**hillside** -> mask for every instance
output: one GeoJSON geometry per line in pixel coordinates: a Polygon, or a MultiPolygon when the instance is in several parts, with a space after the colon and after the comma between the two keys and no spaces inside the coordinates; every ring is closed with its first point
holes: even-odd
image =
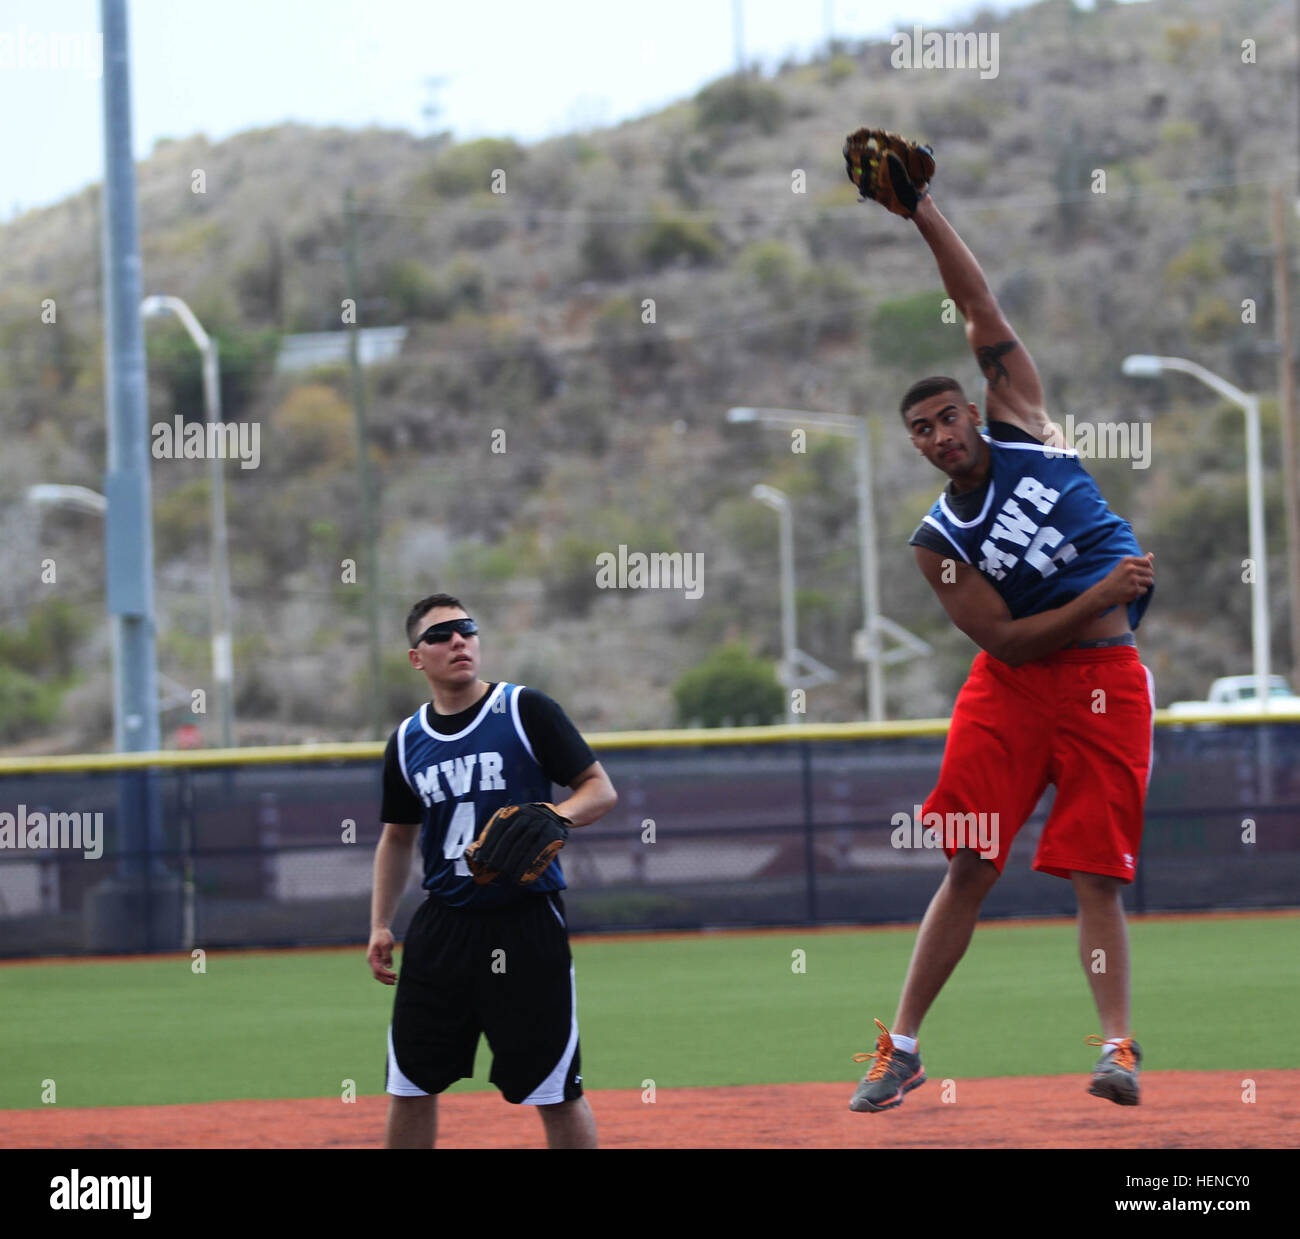
{"type": "MultiPolygon", "coordinates": [[[[725,423],[726,408],[742,403],[872,416],[884,613],[934,643],[935,656],[888,669],[890,717],[946,715],[974,648],[951,627],[915,569],[905,539],[938,492],[940,476],[916,457],[895,411],[910,380],[939,371],[980,387],[959,326],[941,321],[941,284],[911,225],[856,202],[839,153],[845,132],[876,123],[934,144],[936,200],[970,243],[1040,370],[1057,419],[1151,423],[1150,468],[1115,459],[1090,462],[1109,500],[1157,555],[1159,590],[1141,634],[1161,702],[1200,695],[1213,676],[1249,669],[1249,590],[1240,581],[1247,545],[1241,415],[1188,380],[1133,383],[1118,372],[1127,351],[1189,355],[1247,389],[1275,396],[1268,187],[1297,183],[1297,37],[1294,6],[1282,0],[1161,0],[1084,12],[1054,0],[1004,18],[985,11],[962,28],[1000,35],[999,76],[891,68],[889,42],[846,45],[815,62],[712,84],[697,97],[633,122],[532,145],[282,126],[211,143],[199,135],[158,144],[138,166],[145,291],[180,295],[222,342],[224,416],[261,425],[261,466],[228,471],[240,742],[368,738],[366,623],[361,587],[341,581],[343,559],[365,560],[347,369],[277,376],[273,364],[281,334],[340,329],[345,284],[343,192],[357,194],[361,324],[410,327],[400,358],[366,371],[370,440],[380,499],[385,715],[395,722],[421,699],[422,681],[407,667],[401,623],[411,600],[439,588],[458,594],[482,625],[486,673],[551,691],[589,731],[674,725],[673,683],[722,643],[737,639],[768,660],[780,654],[776,518],[748,496],[758,481],[782,488],[794,502],[800,646],[841,674],[808,696],[811,721],[862,718],[862,672],[850,650],[861,617],[852,452],[815,432],[799,454],[782,431],[725,423]],[[619,548],[703,555],[703,594],[598,589],[595,557],[619,548]],[[1244,38],[1256,40],[1258,63],[1242,63],[1244,38]],[[1257,302],[1257,321],[1242,324],[1243,300],[1257,302]]],[[[97,190],[9,222],[0,235],[1,494],[0,742],[40,753],[111,745],[110,657],[99,517],[25,507],[22,490],[35,480],[101,487],[105,460],[97,190]],[[44,298],[56,300],[57,324],[39,321],[44,298]]],[[[160,669],[183,690],[208,684],[207,465],[159,459],[153,469],[160,669]]],[[[200,417],[198,362],[178,326],[148,324],[150,422],[200,417]]],[[[1295,672],[1289,648],[1276,400],[1264,403],[1275,670],[1295,672]]]]}

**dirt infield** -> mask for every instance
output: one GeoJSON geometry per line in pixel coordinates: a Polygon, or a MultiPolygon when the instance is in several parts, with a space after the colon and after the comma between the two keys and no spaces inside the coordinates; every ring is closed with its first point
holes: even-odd
{"type": "MultiPolygon", "coordinates": [[[[925,1148],[1265,1148],[1300,1147],[1300,1071],[1269,1070],[1254,1072],[1153,1072],[1143,1076],[1143,1105],[1126,1109],[1086,1095],[1086,1076],[1025,1077],[947,1082],[933,1078],[897,1110],[879,1115],[858,1115],[846,1110],[853,1083],[660,1089],[651,1104],[636,1089],[589,1093],[603,1148],[867,1148],[883,1146],[925,1148]],[[1253,1080],[1256,1101],[1243,1102],[1245,1079],[1253,1080]]],[[[386,1099],[367,1095],[348,1105],[339,1100],[243,1101],[170,1106],[0,1111],[0,1148],[362,1148],[382,1145],[386,1099]]],[[[542,1148],[541,1124],[529,1108],[508,1106],[494,1092],[450,1095],[440,1102],[439,1146],[450,1148],[542,1148]]]]}

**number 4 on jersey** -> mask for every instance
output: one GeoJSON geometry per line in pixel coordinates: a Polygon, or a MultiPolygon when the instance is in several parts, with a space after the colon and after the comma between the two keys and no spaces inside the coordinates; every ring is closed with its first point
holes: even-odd
{"type": "Polygon", "coordinates": [[[476,836],[476,820],[473,802],[466,801],[458,804],[447,828],[444,841],[444,858],[456,861],[454,871],[457,876],[471,876],[467,863],[463,858],[464,851],[476,836]]]}

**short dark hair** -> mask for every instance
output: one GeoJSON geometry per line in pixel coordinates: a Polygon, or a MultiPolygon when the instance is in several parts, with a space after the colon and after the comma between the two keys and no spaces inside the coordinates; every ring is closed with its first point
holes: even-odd
{"type": "Polygon", "coordinates": [[[412,649],[418,633],[418,625],[423,616],[435,608],[455,608],[466,610],[460,600],[446,593],[435,593],[419,600],[410,608],[405,623],[406,633],[412,649]]]}
{"type": "Polygon", "coordinates": [[[907,390],[900,405],[900,414],[905,416],[909,409],[919,403],[945,391],[955,391],[960,395],[963,405],[968,403],[963,388],[955,379],[947,376],[932,376],[913,383],[907,390]]]}

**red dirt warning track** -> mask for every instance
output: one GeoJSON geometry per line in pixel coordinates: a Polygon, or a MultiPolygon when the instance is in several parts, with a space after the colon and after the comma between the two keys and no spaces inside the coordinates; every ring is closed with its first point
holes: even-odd
{"type": "MultiPolygon", "coordinates": [[[[942,1102],[943,1081],[933,1078],[895,1111],[873,1115],[848,1112],[853,1083],[660,1089],[653,1105],[643,1102],[640,1090],[606,1090],[588,1094],[605,1148],[966,1148],[1253,1148],[1300,1147],[1300,1071],[1269,1070],[1252,1073],[1257,1101],[1242,1102],[1244,1072],[1154,1072],[1143,1075],[1143,1105],[1126,1109],[1086,1095],[1086,1076],[1025,1077],[956,1081],[954,1101],[942,1102]]],[[[366,1096],[349,1105],[337,1100],[242,1101],[164,1106],[25,1110],[0,1113],[0,1148],[376,1148],[382,1146],[386,1098],[366,1096]]],[[[531,1108],[509,1106],[494,1093],[451,1094],[440,1101],[439,1146],[446,1148],[543,1148],[541,1125],[531,1108]]]]}

